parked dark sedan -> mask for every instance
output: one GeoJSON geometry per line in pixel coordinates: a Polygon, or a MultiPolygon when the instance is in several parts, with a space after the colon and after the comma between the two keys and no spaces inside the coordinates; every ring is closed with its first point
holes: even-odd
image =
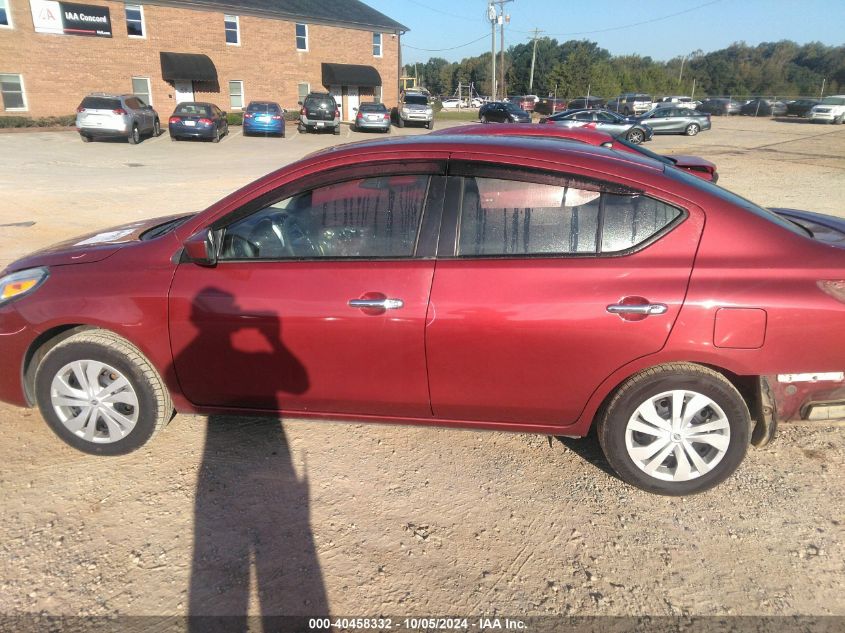
{"type": "Polygon", "coordinates": [[[741,104],[733,99],[725,98],[712,98],[706,100],[696,108],[697,110],[714,115],[719,115],[723,116],[739,114],[741,110],[741,104]]]}
{"type": "Polygon", "coordinates": [[[263,101],[251,101],[243,115],[243,133],[245,137],[251,134],[274,134],[284,137],[285,133],[284,109],[278,103],[263,101]]]}
{"type": "Polygon", "coordinates": [[[516,105],[508,102],[490,102],[482,106],[479,110],[479,118],[482,123],[489,123],[493,122],[500,123],[531,123],[531,115],[527,112],[516,105]]]}
{"type": "MultiPolygon", "coordinates": [[[[144,220],[66,242],[10,263],[0,276],[0,400],[22,408],[36,406],[57,437],[78,450],[99,455],[123,455],[144,446],[177,412],[385,422],[582,437],[593,428],[609,463],[624,481],[654,493],[683,496],[709,489],[731,476],[750,447],[769,443],[779,422],[828,414],[845,405],[844,250],[780,216],[692,175],[639,156],[573,142],[518,138],[415,136],[331,147],[271,173],[194,215],[144,220]]],[[[771,463],[754,462],[743,479],[778,478],[771,463]]],[[[109,478],[121,463],[91,463],[91,472],[109,478]]],[[[28,436],[18,449],[28,454],[40,450],[28,436]]]]}
{"type": "Polygon", "coordinates": [[[581,96],[570,100],[568,104],[568,109],[587,109],[600,108],[604,107],[606,101],[600,97],[594,96],[581,96]]]}
{"type": "Polygon", "coordinates": [[[170,118],[168,126],[171,139],[177,141],[189,138],[196,138],[218,142],[222,136],[228,135],[228,124],[225,112],[221,111],[216,105],[210,103],[196,102],[183,102],[177,106],[170,118]]]}
{"type": "Polygon", "coordinates": [[[686,107],[659,107],[653,109],[645,114],[635,118],[653,129],[655,134],[684,134],[693,137],[703,130],[709,130],[711,126],[710,115],[686,107]]]}
{"type": "Polygon", "coordinates": [[[810,111],[814,106],[819,104],[820,100],[816,99],[807,98],[805,99],[799,99],[787,102],[786,105],[786,115],[789,116],[808,117],[810,111]]]}
{"type": "Polygon", "coordinates": [[[742,105],[740,113],[746,116],[785,116],[787,113],[787,106],[782,102],[764,98],[756,98],[742,105]]]}

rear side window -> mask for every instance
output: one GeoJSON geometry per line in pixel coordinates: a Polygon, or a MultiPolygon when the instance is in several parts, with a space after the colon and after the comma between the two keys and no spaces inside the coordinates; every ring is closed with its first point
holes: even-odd
{"type": "Polygon", "coordinates": [[[80,107],[87,109],[103,109],[112,110],[120,108],[121,106],[120,100],[115,98],[101,97],[85,97],[82,102],[80,107]]]}
{"type": "Polygon", "coordinates": [[[679,209],[639,194],[620,194],[560,185],[475,177],[467,177],[464,181],[459,229],[458,254],[462,256],[570,255],[620,252],[638,246],[665,228],[683,214],[679,209]]]}

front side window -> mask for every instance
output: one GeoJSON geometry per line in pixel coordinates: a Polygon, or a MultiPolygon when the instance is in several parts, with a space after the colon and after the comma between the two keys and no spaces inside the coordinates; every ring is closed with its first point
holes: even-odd
{"type": "Polygon", "coordinates": [[[373,33],[372,39],[373,49],[373,55],[376,57],[382,57],[382,33],[373,33]]]}
{"type": "Polygon", "coordinates": [[[143,77],[132,77],[132,93],[141,99],[145,104],[152,105],[152,102],[149,78],[143,77]]]}
{"type": "Polygon", "coordinates": [[[429,175],[391,175],[352,180],[315,188],[278,201],[224,228],[220,260],[330,258],[404,258],[413,256],[430,179],[429,175]]]}
{"type": "Polygon", "coordinates": [[[127,29],[127,33],[129,37],[143,38],[146,34],[144,21],[143,8],[141,5],[133,5],[127,4],[125,7],[125,13],[127,29]]]}
{"type": "Polygon", "coordinates": [[[0,0],[0,27],[12,27],[11,17],[9,7],[9,0],[0,0]]]}
{"type": "Polygon", "coordinates": [[[5,111],[26,110],[26,104],[23,87],[22,77],[18,74],[0,74],[0,91],[2,95],[3,108],[5,111]]]}
{"type": "Polygon", "coordinates": [[[239,20],[239,16],[229,15],[224,15],[224,19],[225,39],[227,44],[232,45],[240,45],[239,20]]]}
{"type": "Polygon", "coordinates": [[[232,109],[239,109],[243,108],[244,102],[244,90],[243,81],[239,80],[229,81],[230,105],[232,109]]]}
{"type": "Polygon", "coordinates": [[[459,228],[458,255],[473,257],[483,256],[556,255],[611,253],[627,250],[644,242],[681,216],[681,210],[643,195],[610,193],[574,186],[516,181],[492,178],[468,177],[464,181],[459,228]]]}
{"type": "Polygon", "coordinates": [[[306,51],[308,50],[308,29],[306,24],[297,23],[295,26],[296,38],[296,46],[297,50],[306,51]]]}

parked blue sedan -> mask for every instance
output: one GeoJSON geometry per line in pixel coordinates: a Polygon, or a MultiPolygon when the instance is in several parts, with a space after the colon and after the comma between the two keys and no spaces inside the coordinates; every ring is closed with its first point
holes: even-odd
{"type": "Polygon", "coordinates": [[[265,101],[251,101],[248,105],[243,117],[243,132],[245,136],[252,134],[275,134],[284,137],[285,133],[284,109],[278,103],[265,101]]]}

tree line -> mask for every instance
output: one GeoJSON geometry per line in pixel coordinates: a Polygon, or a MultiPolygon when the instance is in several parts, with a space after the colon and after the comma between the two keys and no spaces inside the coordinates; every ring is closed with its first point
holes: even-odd
{"type": "MultiPolygon", "coordinates": [[[[625,92],[644,92],[654,95],[691,94],[695,85],[695,96],[722,96],[770,95],[775,96],[819,96],[823,83],[825,95],[845,92],[845,46],[834,47],[815,42],[802,45],[786,40],[750,46],[742,42],[708,53],[696,51],[685,57],[679,56],[667,61],[656,61],[647,56],[631,55],[614,56],[595,42],[584,40],[572,40],[560,43],[552,38],[537,38],[533,85],[529,90],[533,42],[518,44],[507,49],[505,54],[506,90],[509,95],[529,93],[567,98],[591,94],[609,98],[625,92]]],[[[435,56],[426,62],[405,66],[405,75],[418,77],[418,83],[438,95],[453,95],[460,84],[465,88],[472,82],[479,94],[490,95],[490,52],[454,63],[435,56]]],[[[501,72],[497,55],[497,76],[501,72]]]]}

